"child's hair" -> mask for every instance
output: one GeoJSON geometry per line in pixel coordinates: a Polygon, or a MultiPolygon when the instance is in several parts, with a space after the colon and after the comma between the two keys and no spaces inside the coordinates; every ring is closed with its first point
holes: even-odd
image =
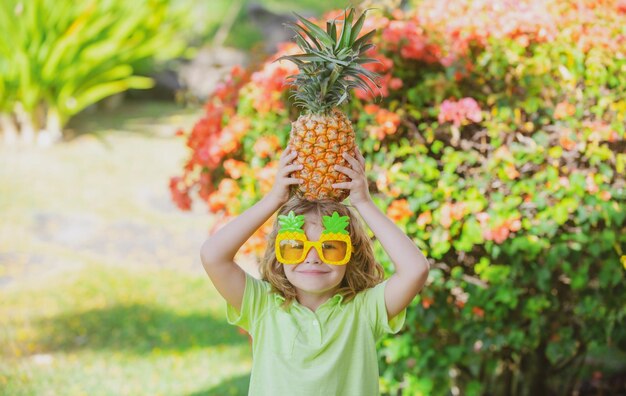
{"type": "MultiPolygon", "coordinates": [[[[341,216],[349,216],[350,221],[347,228],[353,245],[353,250],[350,260],[347,264],[345,275],[338,289],[337,293],[343,296],[345,302],[352,300],[357,293],[381,283],[384,279],[384,268],[376,262],[369,238],[364,227],[350,208],[338,202],[330,200],[310,201],[294,196],[278,210],[278,215],[285,215],[292,211],[297,215],[303,215],[311,213],[318,216],[320,220],[325,215],[329,216],[335,211],[341,216]]],[[[296,290],[286,277],[283,265],[277,261],[274,247],[278,229],[278,221],[276,220],[269,235],[267,248],[259,269],[262,279],[268,281],[272,287],[272,291],[285,297],[284,308],[288,307],[296,298],[296,290]]]]}

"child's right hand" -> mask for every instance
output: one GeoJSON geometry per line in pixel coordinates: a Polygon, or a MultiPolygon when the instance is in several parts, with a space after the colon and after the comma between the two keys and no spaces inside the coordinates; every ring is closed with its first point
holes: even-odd
{"type": "Polygon", "coordinates": [[[290,177],[290,174],[295,171],[303,168],[302,164],[292,163],[297,156],[297,152],[290,146],[288,146],[281,155],[277,172],[273,187],[267,196],[276,200],[281,205],[285,203],[289,199],[290,185],[300,184],[304,181],[298,178],[290,177]]]}

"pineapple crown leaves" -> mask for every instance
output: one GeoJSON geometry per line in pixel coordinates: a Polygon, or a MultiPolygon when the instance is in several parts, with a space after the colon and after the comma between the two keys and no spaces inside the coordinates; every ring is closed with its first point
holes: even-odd
{"type": "Polygon", "coordinates": [[[289,211],[288,215],[278,215],[278,221],[280,228],[278,233],[287,232],[291,232],[304,233],[301,227],[304,224],[305,218],[303,215],[296,215],[293,211],[289,211]]]}
{"type": "Polygon", "coordinates": [[[363,56],[367,51],[375,46],[368,41],[375,35],[376,29],[358,37],[365,20],[367,9],[359,16],[354,24],[355,12],[354,8],[344,9],[343,27],[337,37],[337,20],[328,21],[326,31],[294,12],[301,25],[295,23],[286,25],[296,33],[295,39],[297,44],[304,53],[293,55],[282,56],[276,61],[285,60],[293,61],[298,67],[301,73],[287,77],[295,88],[294,92],[291,96],[296,104],[313,113],[326,113],[348,100],[352,89],[358,87],[374,95],[372,85],[381,90],[378,81],[378,74],[366,69],[361,65],[380,61],[363,56]]]}
{"type": "Polygon", "coordinates": [[[336,211],[332,213],[332,216],[323,216],[323,220],[322,220],[324,228],[323,234],[333,233],[340,234],[349,234],[347,230],[345,230],[349,223],[349,216],[340,216],[336,211]]]}

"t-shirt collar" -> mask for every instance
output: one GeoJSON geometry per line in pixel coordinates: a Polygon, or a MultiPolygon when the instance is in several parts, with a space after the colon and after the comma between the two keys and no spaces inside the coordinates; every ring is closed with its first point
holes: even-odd
{"type": "MultiPolygon", "coordinates": [[[[340,294],[336,294],[329,299],[329,300],[322,304],[322,305],[335,306],[341,306],[341,304],[343,300],[343,296],[340,294]]],[[[279,306],[287,299],[281,295],[277,293],[273,293],[274,295],[274,300],[277,306],[279,306]]]]}

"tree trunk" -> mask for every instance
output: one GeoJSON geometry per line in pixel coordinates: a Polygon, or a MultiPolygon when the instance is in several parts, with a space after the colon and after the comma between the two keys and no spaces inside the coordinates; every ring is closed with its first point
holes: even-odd
{"type": "Polygon", "coordinates": [[[20,139],[22,144],[28,146],[32,146],[35,141],[37,128],[36,125],[36,115],[27,111],[22,104],[18,102],[15,107],[15,114],[17,119],[20,126],[20,139]]]}
{"type": "Polygon", "coordinates": [[[7,146],[16,146],[18,142],[18,129],[14,119],[11,113],[3,112],[0,115],[0,130],[3,136],[3,144],[7,146]]]}
{"type": "Polygon", "coordinates": [[[62,123],[63,125],[62,117],[59,111],[55,108],[49,107],[46,114],[46,123],[45,128],[42,132],[38,137],[38,144],[41,146],[48,146],[58,142],[62,139],[62,123]]]}
{"type": "Polygon", "coordinates": [[[546,340],[542,340],[540,344],[533,354],[525,356],[524,357],[521,362],[521,370],[525,375],[521,379],[520,390],[521,388],[520,396],[549,395],[551,394],[548,385],[548,381],[551,365],[545,354],[547,345],[546,340]]]}

